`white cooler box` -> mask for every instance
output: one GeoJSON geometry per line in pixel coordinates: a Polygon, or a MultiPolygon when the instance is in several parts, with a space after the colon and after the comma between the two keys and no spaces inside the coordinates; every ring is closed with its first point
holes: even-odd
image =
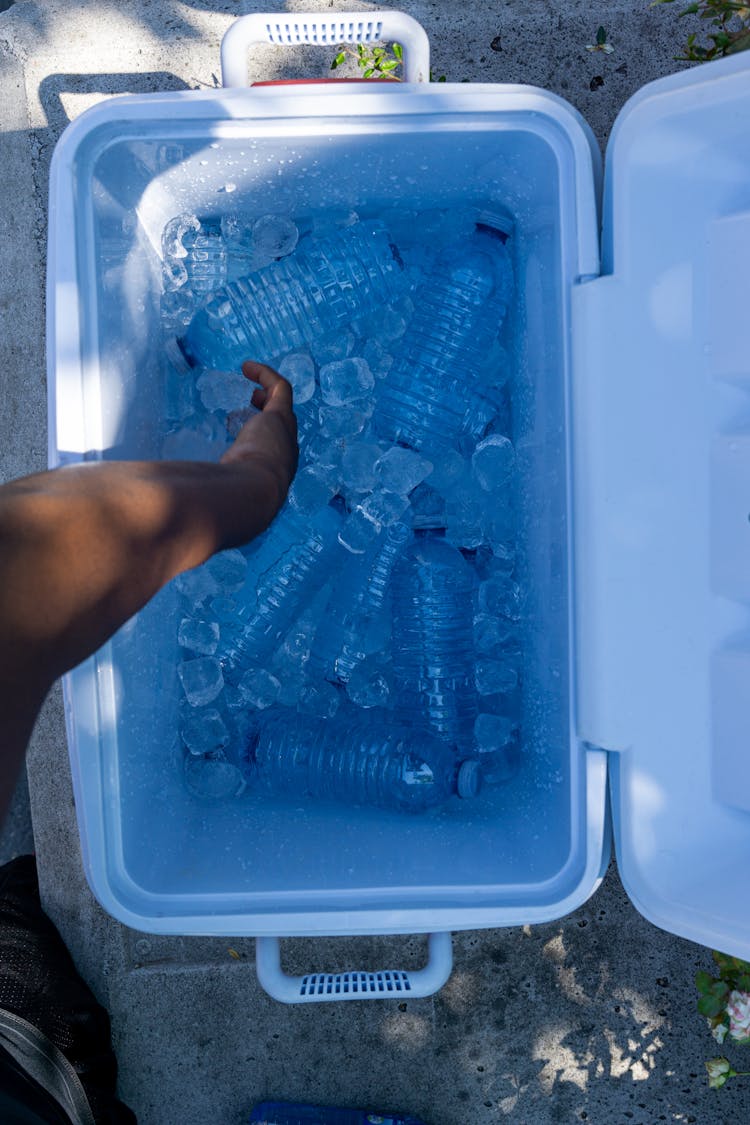
{"type": "Polygon", "coordinates": [[[750,352],[745,331],[750,233],[750,55],[707,65],[646,86],[624,107],[612,131],[601,192],[599,153],[588,125],[568,103],[540,89],[510,85],[429,84],[426,36],[407,16],[377,11],[366,15],[245,17],[232,27],[223,47],[225,84],[242,85],[247,43],[394,38],[405,44],[409,83],[232,88],[111,99],[83,114],[64,132],[51,168],[48,292],[50,462],[158,457],[164,399],[160,348],[161,235],[166,222],[181,212],[216,215],[240,209],[252,219],[284,203],[291,212],[498,205],[512,214],[518,301],[511,326],[513,431],[522,476],[521,580],[526,591],[521,772],[506,788],[418,817],[310,803],[304,807],[251,795],[213,808],[191,798],[177,772],[177,597],[170,587],[97,653],[64,679],[68,739],[85,870],[103,908],[135,929],[166,934],[255,935],[261,981],[277,998],[303,1000],[431,993],[450,972],[450,931],[553,921],[583,903],[600,884],[614,838],[620,875],[637,909],[667,931],[750,958],[750,899],[743,881],[750,866],[750,352]],[[432,933],[426,970],[282,977],[278,964],[278,936],[432,933]]]}

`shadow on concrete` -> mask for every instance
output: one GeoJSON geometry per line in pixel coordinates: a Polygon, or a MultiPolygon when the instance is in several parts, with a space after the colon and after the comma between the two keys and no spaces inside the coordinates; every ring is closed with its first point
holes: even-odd
{"type": "Polygon", "coordinates": [[[43,79],[39,86],[39,98],[47,118],[48,129],[58,135],[71,121],[64,105],[63,94],[94,94],[109,95],[138,94],[184,90],[191,89],[185,81],[166,71],[146,71],[142,72],[87,74],[53,74],[43,79]]]}

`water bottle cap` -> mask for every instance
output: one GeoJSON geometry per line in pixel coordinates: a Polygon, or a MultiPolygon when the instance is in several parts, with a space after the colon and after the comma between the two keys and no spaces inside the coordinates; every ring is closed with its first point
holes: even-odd
{"type": "Polygon", "coordinates": [[[481,784],[482,778],[480,764],[476,761],[470,760],[466,760],[461,763],[458,771],[457,784],[457,788],[458,796],[462,798],[473,798],[477,797],[481,788],[481,784]]]}

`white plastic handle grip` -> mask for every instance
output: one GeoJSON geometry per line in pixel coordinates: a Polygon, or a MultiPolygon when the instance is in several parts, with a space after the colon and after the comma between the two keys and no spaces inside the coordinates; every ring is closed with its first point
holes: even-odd
{"type": "Polygon", "coordinates": [[[301,44],[332,46],[344,43],[367,43],[385,40],[400,43],[404,50],[404,79],[408,84],[429,82],[429,40],[422,26],[406,13],[390,10],[368,12],[310,13],[252,13],[238,18],[224,35],[221,46],[222,79],[224,87],[243,87],[247,85],[247,49],[255,43],[269,43],[283,46],[301,44]]]}
{"type": "Polygon", "coordinates": [[[380,1000],[401,997],[423,998],[434,994],[447,982],[452,969],[452,945],[450,932],[429,934],[428,945],[428,962],[424,968],[416,971],[382,970],[373,972],[353,971],[341,973],[313,973],[302,976],[293,976],[283,973],[280,964],[280,943],[277,937],[256,937],[256,965],[259,982],[271,997],[283,1003],[303,1003],[354,1000],[380,1000]]]}

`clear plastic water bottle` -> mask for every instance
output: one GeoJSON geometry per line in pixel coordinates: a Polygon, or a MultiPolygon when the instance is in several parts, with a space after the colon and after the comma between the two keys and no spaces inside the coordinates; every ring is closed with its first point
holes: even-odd
{"type": "Polygon", "coordinates": [[[219,223],[208,220],[201,221],[195,215],[185,213],[167,223],[162,236],[162,249],[164,258],[165,280],[170,291],[176,291],[184,287],[197,296],[202,296],[223,285],[227,279],[227,252],[219,223]]]}
{"type": "Polygon", "coordinates": [[[370,549],[362,555],[348,554],[319,625],[310,656],[310,670],[335,683],[347,683],[355,669],[369,652],[381,647],[385,603],[393,570],[411,534],[410,529],[402,523],[397,523],[384,530],[370,549]],[[374,630],[373,647],[368,642],[374,630]]]}
{"type": "Polygon", "coordinates": [[[459,761],[451,749],[426,732],[395,726],[389,721],[347,713],[343,721],[333,722],[280,711],[267,719],[258,721],[248,746],[246,770],[249,782],[270,793],[298,798],[317,798],[415,813],[443,804],[454,795],[465,798],[476,797],[481,785],[481,769],[475,760],[459,761]]]}
{"type": "Polygon", "coordinates": [[[201,296],[221,287],[227,280],[227,254],[218,224],[202,223],[199,231],[189,230],[183,237],[182,242],[187,252],[184,262],[189,287],[196,296],[201,296]]]}
{"type": "Polygon", "coordinates": [[[496,410],[495,393],[486,371],[486,358],[502,324],[513,289],[510,259],[502,233],[482,224],[470,238],[451,244],[441,253],[432,272],[424,277],[414,296],[415,313],[386,378],[380,384],[374,419],[375,428],[380,436],[424,452],[427,456],[458,446],[461,437],[478,438],[496,410]]]}
{"type": "Polygon", "coordinates": [[[189,363],[223,369],[237,369],[244,360],[255,356],[272,357],[297,349],[338,328],[347,326],[353,318],[374,311],[398,294],[405,280],[403,261],[381,222],[360,222],[338,234],[316,242],[310,239],[300,245],[295,253],[247,277],[226,285],[196,314],[179,343],[189,363]]]}
{"type": "Polygon", "coordinates": [[[235,629],[224,630],[216,654],[226,680],[232,684],[238,681],[245,667],[257,665],[267,660],[316,591],[331,577],[342,552],[336,536],[342,517],[336,509],[325,506],[310,520],[301,519],[288,505],[274,523],[256,552],[249,557],[246,583],[236,597],[239,607],[235,629]]]}
{"type": "Polygon", "coordinates": [[[474,615],[473,604],[474,573],[460,552],[436,532],[417,533],[414,542],[394,568],[392,585],[393,655],[394,678],[397,685],[396,714],[400,721],[425,728],[463,752],[471,752],[478,705],[475,677],[474,615]]]}

